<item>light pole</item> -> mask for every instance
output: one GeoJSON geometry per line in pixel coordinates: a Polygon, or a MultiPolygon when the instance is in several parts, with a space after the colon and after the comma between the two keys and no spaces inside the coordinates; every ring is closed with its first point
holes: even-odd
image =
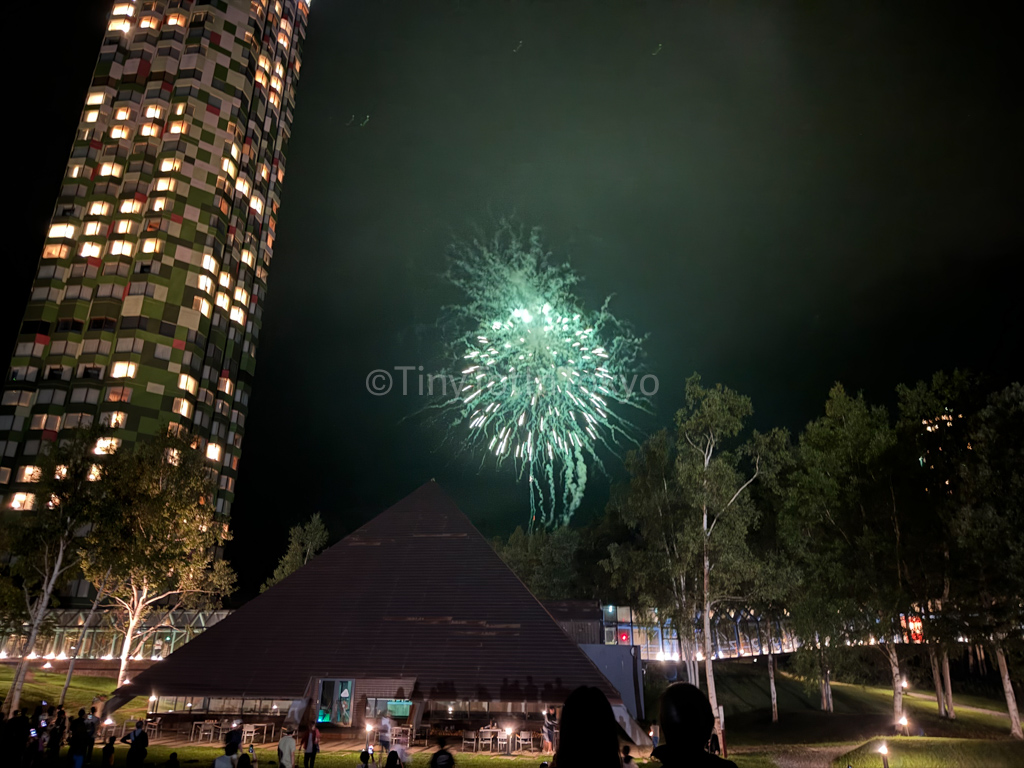
{"type": "Polygon", "coordinates": [[[909,725],[908,718],[904,715],[900,717],[899,723],[903,730],[905,735],[909,737],[909,725]]]}
{"type": "Polygon", "coordinates": [[[889,768],[888,757],[887,759],[888,751],[887,746],[883,743],[879,748],[878,752],[882,755],[883,768],[889,768]]]}

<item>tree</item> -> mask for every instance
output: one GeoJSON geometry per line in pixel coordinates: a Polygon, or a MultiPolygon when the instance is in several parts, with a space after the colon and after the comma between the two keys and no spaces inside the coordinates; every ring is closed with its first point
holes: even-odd
{"type": "Polygon", "coordinates": [[[200,451],[181,438],[167,437],[118,450],[105,461],[101,517],[86,538],[82,554],[82,570],[93,583],[104,581],[110,603],[121,611],[125,638],[121,651],[118,686],[125,680],[132,649],[143,642],[150,632],[142,629],[149,614],[156,609],[168,612],[176,608],[199,608],[213,605],[234,589],[235,575],[226,561],[215,557],[216,549],[230,537],[227,522],[217,517],[210,501],[214,490],[211,474],[200,451]]]}
{"type": "Polygon", "coordinates": [[[329,539],[329,534],[318,512],[312,515],[307,523],[294,526],[290,529],[288,547],[282,556],[273,574],[261,587],[261,593],[278,583],[307,563],[325,547],[329,539]]]}
{"type": "Polygon", "coordinates": [[[635,534],[627,540],[608,544],[608,557],[601,563],[611,574],[613,587],[621,589],[635,610],[652,625],[656,614],[669,619],[676,630],[680,656],[691,684],[699,684],[698,666],[693,625],[697,614],[700,549],[699,530],[691,510],[685,507],[677,481],[674,442],[663,429],[652,436],[637,449],[627,454],[626,466],[630,474],[629,489],[613,498],[609,506],[609,515],[615,514],[635,534]]]}
{"type": "Polygon", "coordinates": [[[960,479],[964,486],[965,503],[960,507],[952,528],[962,551],[969,555],[962,558],[963,576],[959,581],[964,587],[954,596],[966,637],[977,642],[987,642],[995,654],[1011,720],[1011,735],[1024,740],[1018,708],[1006,656],[1007,644],[1021,645],[1020,627],[1024,624],[1024,495],[1024,385],[1016,382],[991,396],[987,405],[970,420],[970,459],[962,465],[960,479]]]}
{"type": "Polygon", "coordinates": [[[809,423],[800,438],[797,469],[790,484],[786,523],[791,549],[814,588],[794,602],[793,609],[804,643],[818,649],[824,662],[826,648],[849,642],[866,643],[882,650],[890,669],[893,694],[894,721],[903,716],[902,681],[897,643],[905,634],[900,620],[911,614],[911,601],[904,577],[908,547],[902,534],[903,514],[892,469],[895,433],[883,408],[870,406],[861,395],[850,397],[839,383],[830,392],[823,417],[809,423]]]}
{"type": "Polygon", "coordinates": [[[33,651],[57,588],[66,581],[79,565],[79,552],[74,541],[81,530],[94,522],[99,512],[97,486],[97,442],[103,431],[97,427],[71,431],[59,443],[45,443],[33,479],[38,482],[34,508],[21,514],[5,528],[4,550],[12,553],[11,582],[22,593],[27,627],[27,638],[8,693],[4,702],[4,713],[9,714],[18,707],[28,665],[27,657],[33,651]]]}
{"type": "Polygon", "coordinates": [[[757,522],[758,512],[751,500],[750,489],[755,481],[773,483],[788,453],[788,435],[780,429],[763,435],[755,431],[744,443],[738,440],[753,412],[751,400],[720,384],[712,388],[703,388],[699,374],[694,374],[686,383],[686,405],[675,415],[678,429],[676,471],[683,505],[699,514],[704,661],[709,699],[717,722],[718,709],[712,661],[711,612],[721,602],[740,599],[735,589],[750,576],[752,559],[747,543],[748,529],[757,522]]]}
{"type": "Polygon", "coordinates": [[[565,526],[553,530],[539,529],[527,534],[520,526],[511,534],[507,542],[495,541],[494,546],[496,552],[524,583],[532,593],[542,600],[562,600],[578,598],[576,558],[580,547],[581,537],[578,530],[565,526]]]}

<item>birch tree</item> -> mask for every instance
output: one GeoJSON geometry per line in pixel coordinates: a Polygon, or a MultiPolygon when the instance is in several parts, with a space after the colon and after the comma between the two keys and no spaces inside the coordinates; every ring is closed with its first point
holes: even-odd
{"type": "Polygon", "coordinates": [[[307,523],[294,526],[289,530],[289,543],[273,574],[261,587],[260,592],[265,591],[303,566],[319,553],[326,545],[329,539],[327,528],[323,523],[319,513],[315,513],[307,523]]]}
{"type": "Polygon", "coordinates": [[[211,502],[213,485],[204,455],[181,439],[168,437],[122,449],[109,458],[104,470],[103,514],[87,538],[82,554],[83,571],[95,584],[104,581],[108,604],[119,610],[124,634],[117,685],[124,684],[133,650],[137,655],[145,639],[166,619],[156,620],[146,629],[147,620],[154,613],[167,617],[175,608],[199,608],[215,606],[221,597],[233,592],[235,576],[227,562],[215,556],[217,548],[230,538],[227,521],[216,516],[211,502]]]}
{"type": "Polygon", "coordinates": [[[751,499],[751,487],[756,481],[774,483],[780,465],[787,453],[788,436],[780,429],[762,435],[755,431],[747,441],[740,438],[753,411],[750,399],[720,384],[710,388],[702,387],[700,375],[695,374],[687,380],[685,406],[676,413],[677,437],[676,477],[684,505],[696,513],[699,520],[699,546],[701,610],[703,622],[703,652],[708,695],[717,723],[718,707],[714,676],[711,613],[721,602],[742,600],[735,590],[753,572],[753,558],[747,545],[747,532],[757,522],[758,512],[751,499]]]}
{"type": "Polygon", "coordinates": [[[29,662],[27,657],[33,652],[57,589],[78,571],[80,553],[77,538],[95,521],[98,512],[96,480],[98,476],[96,442],[103,430],[96,428],[65,432],[60,443],[45,443],[32,477],[36,483],[34,508],[25,511],[4,527],[6,540],[3,549],[12,553],[11,582],[21,594],[26,622],[26,638],[3,709],[7,715],[18,708],[29,662]]]}

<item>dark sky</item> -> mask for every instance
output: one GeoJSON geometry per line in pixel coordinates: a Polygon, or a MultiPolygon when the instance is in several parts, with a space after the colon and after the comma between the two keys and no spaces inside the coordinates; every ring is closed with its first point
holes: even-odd
{"type": "MultiPolygon", "coordinates": [[[[338,537],[434,476],[488,535],[527,520],[525,488],[442,447],[437,428],[407,417],[425,404],[416,397],[367,395],[364,378],[371,369],[443,363],[433,323],[447,294],[439,275],[451,237],[514,211],[525,224],[543,226],[549,246],[586,277],[582,295],[591,306],[613,292],[615,312],[649,335],[647,369],[661,380],[645,430],[669,424],[692,371],[751,395],[761,428],[779,424],[795,430],[818,413],[834,380],[887,402],[895,384],[959,365],[988,373],[996,383],[1024,376],[1019,264],[1024,257],[1022,116],[1014,24],[993,6],[934,3],[721,3],[489,0],[316,0],[313,5],[233,524],[237,536],[228,551],[248,589],[271,572],[290,525],[320,509],[338,537]]],[[[80,1],[68,5],[42,47],[23,52],[8,94],[24,122],[9,169],[26,191],[7,209],[14,240],[2,275],[0,349],[11,349],[97,50],[108,2],[80,1]]],[[[593,482],[584,516],[604,507],[609,484],[593,482]]]]}

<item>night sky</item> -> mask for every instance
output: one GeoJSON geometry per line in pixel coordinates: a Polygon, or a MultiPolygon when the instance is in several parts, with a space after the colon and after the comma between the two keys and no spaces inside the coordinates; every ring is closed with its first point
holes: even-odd
{"type": "MultiPolygon", "coordinates": [[[[1023,119],[1014,24],[991,6],[931,3],[758,3],[469,0],[315,0],[311,14],[278,233],[233,517],[236,539],[228,548],[246,595],[271,572],[291,525],[319,509],[338,538],[433,476],[488,535],[505,533],[528,518],[526,487],[442,446],[439,430],[414,415],[426,403],[418,397],[368,396],[364,380],[371,369],[413,364],[433,371],[445,363],[435,326],[439,307],[452,297],[441,278],[448,242],[513,211],[525,225],[542,225],[549,247],[587,278],[580,293],[590,307],[614,292],[613,310],[649,338],[646,369],[661,381],[643,430],[669,425],[690,372],[727,384],[753,397],[757,425],[799,428],[818,413],[834,380],[889,404],[895,383],[923,378],[938,368],[967,367],[990,375],[994,385],[1024,376],[1020,268],[1024,256],[1023,119]]],[[[0,284],[0,350],[11,351],[95,59],[109,1],[69,1],[39,47],[22,49],[6,94],[21,127],[8,158],[8,184],[25,187],[8,209],[9,246],[0,284]]],[[[590,484],[581,520],[600,512],[608,497],[608,479],[590,484]]],[[[38,10],[21,3],[10,28],[35,28],[38,10]]],[[[612,480],[621,480],[621,462],[609,456],[612,480]]]]}

